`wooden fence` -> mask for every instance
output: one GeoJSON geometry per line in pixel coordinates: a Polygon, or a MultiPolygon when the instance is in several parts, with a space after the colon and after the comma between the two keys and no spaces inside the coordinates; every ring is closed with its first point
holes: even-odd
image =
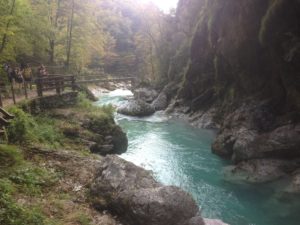
{"type": "MultiPolygon", "coordinates": [[[[56,90],[56,94],[60,94],[65,91],[66,88],[71,88],[74,92],[78,84],[91,84],[111,82],[130,81],[133,86],[136,80],[134,77],[130,77],[108,78],[109,77],[104,78],[100,75],[82,76],[78,77],[74,75],[52,74],[50,74],[44,77],[39,77],[35,78],[33,82],[27,82],[25,81],[19,85],[23,87],[18,91],[21,91],[23,96],[27,99],[28,97],[28,87],[33,85],[31,84],[36,84],[36,90],[37,96],[42,97],[44,92],[47,91],[56,90]]],[[[10,85],[13,103],[16,104],[16,98],[13,81],[10,85]]],[[[8,87],[0,87],[0,106],[3,106],[1,95],[1,90],[8,87]]]]}
{"type": "Polygon", "coordinates": [[[70,87],[74,92],[76,89],[76,79],[74,75],[52,75],[50,76],[37,78],[35,81],[37,89],[37,93],[39,97],[42,97],[44,91],[55,90],[57,94],[61,94],[65,89],[65,88],[70,87]]]}

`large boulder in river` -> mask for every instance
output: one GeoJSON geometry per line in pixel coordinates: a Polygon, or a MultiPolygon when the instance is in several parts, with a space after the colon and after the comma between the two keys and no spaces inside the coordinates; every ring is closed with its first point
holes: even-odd
{"type": "Polygon", "coordinates": [[[140,117],[152,115],[155,111],[155,109],[149,104],[141,100],[132,100],[127,103],[119,107],[117,111],[118,111],[118,113],[131,116],[136,116],[140,117]]]}
{"type": "MultiPolygon", "coordinates": [[[[140,225],[178,225],[187,224],[190,219],[198,215],[199,209],[192,197],[187,193],[176,187],[172,186],[164,186],[154,180],[150,172],[115,156],[106,156],[91,187],[91,194],[96,208],[110,210],[121,218],[125,222],[129,224],[140,225]]],[[[201,217],[196,225],[203,225],[201,217]]]]}
{"type": "Polygon", "coordinates": [[[96,142],[90,146],[90,149],[92,153],[99,154],[103,156],[111,154],[121,154],[126,152],[128,147],[128,139],[126,134],[119,126],[115,126],[111,129],[111,133],[103,139],[103,138],[96,139],[96,142]]]}
{"type": "Polygon", "coordinates": [[[151,103],[156,97],[157,99],[158,93],[156,90],[144,87],[140,88],[138,88],[133,91],[135,99],[138,99],[144,101],[148,103],[151,103]]]}
{"type": "Polygon", "coordinates": [[[120,126],[114,126],[116,127],[112,130],[112,134],[111,142],[113,146],[113,154],[121,154],[126,152],[128,147],[128,141],[127,134],[124,132],[123,131],[120,126]]]}

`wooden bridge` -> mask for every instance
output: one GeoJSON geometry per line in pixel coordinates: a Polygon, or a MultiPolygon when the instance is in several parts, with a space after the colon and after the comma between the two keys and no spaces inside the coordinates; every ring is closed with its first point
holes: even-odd
{"type": "Polygon", "coordinates": [[[43,96],[43,91],[53,90],[55,89],[57,94],[59,94],[65,90],[65,88],[70,88],[74,91],[77,89],[78,85],[83,84],[95,84],[100,83],[115,82],[130,81],[133,86],[136,78],[132,77],[110,78],[102,79],[96,78],[95,80],[95,76],[92,77],[88,76],[84,77],[82,76],[79,80],[77,76],[71,75],[60,75],[54,74],[56,75],[49,75],[46,77],[37,78],[35,81],[37,88],[37,92],[38,96],[43,96]]]}
{"type": "MultiPolygon", "coordinates": [[[[48,94],[49,92],[53,93],[60,94],[65,91],[70,89],[73,91],[77,90],[78,85],[83,84],[93,84],[113,82],[122,82],[127,81],[131,82],[131,85],[135,85],[136,80],[137,79],[133,77],[103,78],[98,75],[86,76],[65,75],[59,74],[50,74],[44,77],[38,77],[29,85],[36,84],[36,90],[37,96],[42,97],[46,91],[48,94]]],[[[25,81],[22,85],[23,93],[23,98],[27,99],[28,98],[34,97],[32,91],[33,90],[28,90],[29,83],[25,81]]],[[[11,84],[12,99],[14,104],[16,104],[16,100],[14,86],[15,85],[11,84]]],[[[0,94],[0,108],[3,104],[1,96],[1,91],[0,94]]]]}

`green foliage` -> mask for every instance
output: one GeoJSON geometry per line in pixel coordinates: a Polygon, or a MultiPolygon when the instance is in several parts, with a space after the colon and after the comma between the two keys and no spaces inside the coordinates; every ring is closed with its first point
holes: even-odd
{"type": "Polygon", "coordinates": [[[0,145],[0,162],[2,166],[0,176],[0,224],[11,225],[48,225],[42,212],[34,205],[27,205],[17,203],[15,198],[18,194],[23,193],[34,195],[42,193],[42,190],[56,182],[56,176],[54,172],[49,172],[45,169],[36,167],[24,161],[21,151],[15,147],[7,145],[0,145]],[[3,162],[14,162],[8,164],[3,168],[3,162]]]}
{"type": "Polygon", "coordinates": [[[50,172],[43,168],[29,166],[15,171],[13,175],[9,176],[9,179],[15,183],[18,187],[20,192],[23,192],[30,195],[35,195],[40,194],[42,193],[42,189],[51,186],[56,183],[57,179],[57,175],[53,172],[50,172]]]}
{"type": "Polygon", "coordinates": [[[41,193],[42,189],[52,185],[57,181],[57,174],[51,171],[48,171],[44,168],[37,167],[33,166],[29,163],[24,160],[22,152],[17,148],[13,146],[7,145],[0,145],[0,163],[1,167],[0,174],[0,178],[6,178],[10,180],[10,181],[14,183],[15,187],[19,192],[23,192],[29,194],[37,194],[41,193]]]}
{"type": "Polygon", "coordinates": [[[77,100],[77,106],[80,108],[91,110],[93,110],[95,108],[90,100],[88,100],[88,99],[84,93],[80,92],[79,92],[77,100]]]}
{"type": "Polygon", "coordinates": [[[32,206],[20,205],[13,196],[21,193],[33,195],[40,194],[47,187],[53,185],[56,181],[56,175],[54,172],[50,172],[45,169],[36,167],[24,160],[21,151],[15,147],[6,145],[0,145],[0,161],[1,165],[0,180],[0,225],[49,225],[41,211],[36,208],[38,207],[32,206]],[[12,163],[6,163],[8,162],[14,162],[12,163]]]}
{"type": "Polygon", "coordinates": [[[78,98],[77,107],[85,112],[89,112],[87,116],[89,120],[88,124],[86,124],[87,128],[95,132],[99,132],[99,131],[104,134],[109,133],[115,126],[114,117],[114,113],[115,109],[112,105],[102,106],[101,107],[93,105],[91,101],[86,98],[85,94],[81,93],[80,93],[78,98]]]}
{"type": "Polygon", "coordinates": [[[7,37],[5,43],[0,48],[0,64],[6,62],[21,62],[68,65],[68,72],[82,74],[87,66],[91,69],[102,67],[107,73],[118,74],[125,73],[139,75],[141,79],[150,81],[166,79],[171,54],[171,38],[174,27],[173,16],[164,15],[159,9],[152,4],[140,4],[135,0],[112,0],[88,0],[84,1],[60,0],[2,0],[0,4],[0,38],[7,37]]]}
{"type": "Polygon", "coordinates": [[[111,104],[99,107],[94,105],[93,104],[86,96],[84,93],[80,92],[78,96],[77,107],[88,111],[92,114],[97,115],[97,114],[100,115],[102,114],[110,117],[113,118],[113,114],[115,110],[113,106],[111,104]]]}
{"type": "Polygon", "coordinates": [[[9,137],[10,142],[21,143],[29,139],[33,138],[32,135],[33,137],[32,131],[35,125],[33,118],[22,110],[16,107],[11,107],[8,111],[16,117],[12,120],[12,121],[7,130],[8,134],[8,139],[9,137]]]}
{"type": "Polygon", "coordinates": [[[84,214],[80,214],[76,216],[76,221],[81,225],[90,225],[91,223],[91,219],[85,215],[84,214]]]}
{"type": "Polygon", "coordinates": [[[49,144],[54,146],[58,146],[61,145],[63,137],[62,133],[55,127],[55,122],[54,120],[50,118],[40,117],[35,117],[35,119],[36,125],[34,130],[34,135],[37,141],[41,143],[49,144]]]}
{"type": "Polygon", "coordinates": [[[17,107],[10,107],[9,112],[15,116],[11,123],[7,129],[9,141],[12,143],[36,142],[54,145],[54,146],[59,144],[63,136],[54,126],[54,121],[48,118],[37,117],[35,118],[30,115],[26,113],[21,109],[17,107]]]}
{"type": "Polygon", "coordinates": [[[10,180],[3,178],[5,179],[0,179],[0,224],[3,225],[46,225],[45,218],[41,212],[36,208],[34,208],[23,206],[17,203],[13,197],[16,190],[13,184],[10,180]]]}
{"type": "Polygon", "coordinates": [[[7,170],[7,168],[13,167],[13,166],[21,164],[23,162],[23,158],[21,153],[16,147],[5,145],[0,145],[0,175],[7,170]]]}

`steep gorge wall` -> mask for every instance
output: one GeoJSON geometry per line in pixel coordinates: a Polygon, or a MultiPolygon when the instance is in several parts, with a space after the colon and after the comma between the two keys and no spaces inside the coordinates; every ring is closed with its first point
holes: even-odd
{"type": "Polygon", "coordinates": [[[244,160],[265,158],[272,159],[277,158],[289,160],[300,157],[300,0],[238,0],[211,0],[207,1],[181,0],[178,6],[177,16],[178,32],[182,34],[180,46],[170,65],[169,76],[171,80],[178,79],[181,85],[177,93],[177,105],[185,105],[190,113],[203,112],[213,109],[212,119],[222,127],[213,146],[214,153],[230,158],[237,163],[244,160]],[[188,31],[181,28],[188,27],[188,31]]]}
{"type": "Polygon", "coordinates": [[[299,20],[300,14],[299,1],[285,1],[281,0],[271,1],[261,1],[257,0],[251,1],[243,0],[238,2],[233,0],[226,1],[212,0],[205,3],[201,8],[201,13],[190,49],[190,60],[182,88],[179,93],[179,97],[191,102],[192,106],[197,109],[203,107],[195,101],[203,92],[212,89],[212,103],[223,101],[227,104],[250,97],[254,99],[268,99],[273,100],[275,105],[280,105],[279,110],[288,109],[300,110],[299,93],[299,73],[300,69],[299,52],[299,20]]]}

